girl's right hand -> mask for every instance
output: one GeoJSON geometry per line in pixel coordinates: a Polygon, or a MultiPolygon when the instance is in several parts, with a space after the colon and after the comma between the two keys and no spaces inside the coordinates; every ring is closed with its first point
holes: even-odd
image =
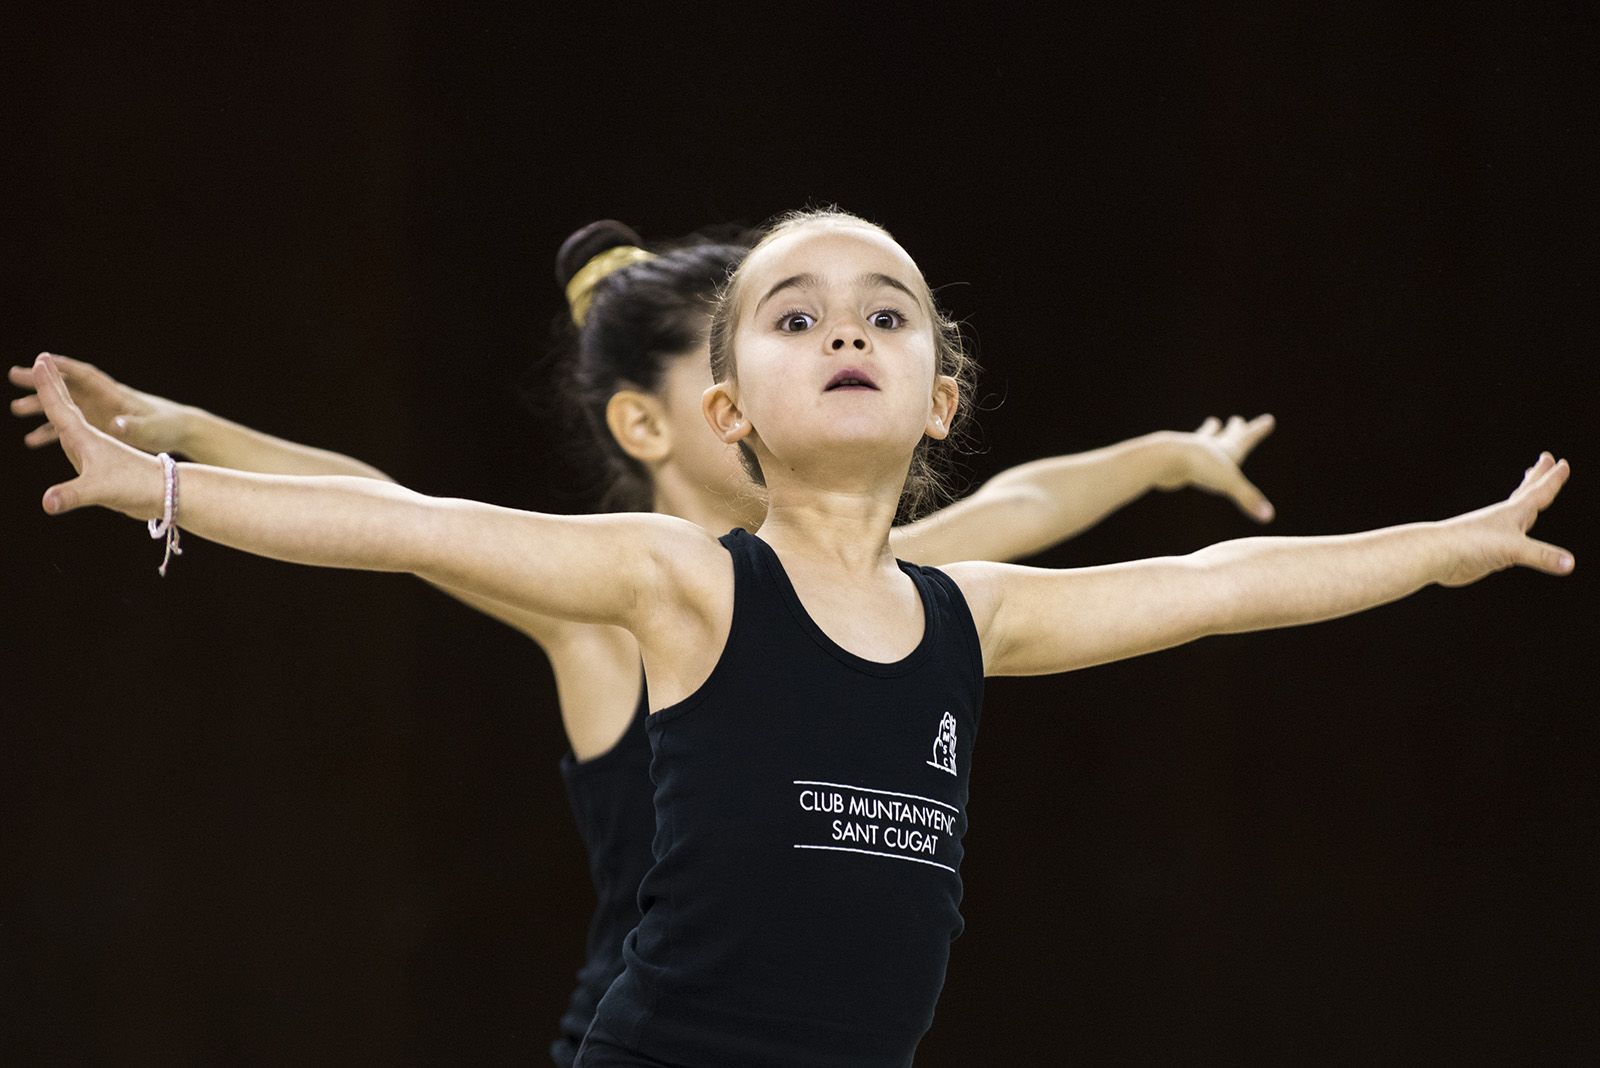
{"type": "Polygon", "coordinates": [[[1476,582],[1487,574],[1515,566],[1527,567],[1553,575],[1566,575],[1574,569],[1573,553],[1527,536],[1541,512],[1550,506],[1571,474],[1566,459],[1558,460],[1547,451],[1525,473],[1522,483],[1506,500],[1437,524],[1448,535],[1449,559],[1437,581],[1443,586],[1461,586],[1476,582]]]}
{"type": "MultiPolygon", "coordinates": [[[[89,363],[50,353],[51,359],[69,387],[71,396],[90,425],[141,450],[152,453],[182,451],[188,408],[172,401],[127,387],[89,363]]],[[[18,417],[34,416],[44,411],[39,395],[35,369],[13,365],[7,375],[15,386],[36,391],[11,401],[11,411],[18,417]]],[[[30,430],[23,440],[31,448],[39,448],[57,440],[60,433],[52,420],[30,430]]]]}
{"type": "Polygon", "coordinates": [[[44,494],[42,505],[47,513],[58,514],[82,507],[100,505],[143,520],[162,516],[166,480],[159,459],[120,442],[91,424],[69,393],[60,365],[62,358],[40,353],[29,375],[41,408],[55,430],[53,435],[78,473],[78,478],[50,487],[44,494]]]}

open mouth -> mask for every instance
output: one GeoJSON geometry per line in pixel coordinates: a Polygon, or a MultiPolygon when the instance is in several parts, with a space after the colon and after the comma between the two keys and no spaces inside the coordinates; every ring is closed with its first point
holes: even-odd
{"type": "Polygon", "coordinates": [[[857,368],[844,368],[834,375],[823,390],[827,392],[838,390],[871,390],[875,391],[879,388],[866,373],[857,368]]]}

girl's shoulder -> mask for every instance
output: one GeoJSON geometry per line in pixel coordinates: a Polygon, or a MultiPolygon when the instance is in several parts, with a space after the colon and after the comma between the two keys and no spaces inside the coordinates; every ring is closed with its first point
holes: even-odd
{"type": "Polygon", "coordinates": [[[733,575],[730,555],[716,536],[694,523],[677,517],[657,514],[638,514],[654,580],[650,585],[658,601],[650,613],[660,623],[664,617],[669,626],[687,616],[701,621],[719,620],[731,614],[733,591],[733,575]]]}
{"type": "Polygon", "coordinates": [[[941,565],[937,570],[943,573],[959,590],[981,634],[985,623],[992,618],[998,602],[999,580],[1005,571],[1017,566],[989,561],[964,561],[941,565]]]}
{"type": "Polygon", "coordinates": [[[697,524],[674,516],[650,513],[638,517],[649,527],[647,540],[653,560],[667,572],[689,583],[701,583],[725,575],[728,571],[728,553],[716,536],[697,524]]]}

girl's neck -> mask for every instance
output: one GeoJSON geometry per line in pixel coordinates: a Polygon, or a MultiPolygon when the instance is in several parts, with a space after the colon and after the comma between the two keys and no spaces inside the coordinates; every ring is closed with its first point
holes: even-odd
{"type": "Polygon", "coordinates": [[[654,482],[653,511],[692,521],[716,536],[736,527],[759,532],[763,540],[785,555],[841,567],[847,572],[869,573],[893,561],[887,541],[898,505],[898,487],[891,478],[875,489],[856,486],[824,488],[781,479],[764,492],[752,483],[737,493],[721,492],[683,477],[677,469],[665,466],[657,470],[654,482]]]}
{"type": "Polygon", "coordinates": [[[888,540],[898,501],[881,493],[780,486],[771,489],[766,517],[760,528],[760,537],[775,549],[792,557],[799,557],[842,569],[847,573],[870,573],[892,563],[888,540]]]}

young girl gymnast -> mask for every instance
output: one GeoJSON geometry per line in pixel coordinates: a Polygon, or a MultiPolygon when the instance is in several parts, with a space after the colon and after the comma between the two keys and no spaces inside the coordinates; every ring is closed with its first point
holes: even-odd
{"type": "Polygon", "coordinates": [[[895,563],[887,537],[910,469],[958,412],[958,349],[947,343],[921,272],[885,232],[845,216],[820,216],[777,226],[734,275],[711,335],[717,382],[703,397],[707,419],[723,441],[742,444],[768,487],[768,514],[758,537],[736,530],[718,540],[686,521],[659,515],[549,516],[423,496],[372,480],[251,475],[145,456],[85,424],[50,357],[34,363],[40,400],[79,476],[45,492],[46,513],[97,504],[289,561],[405,572],[552,616],[626,628],[636,638],[650,684],[659,856],[640,893],[646,914],[626,944],[626,970],[604,998],[578,1063],[907,1063],[931,1017],[958,917],[960,850],[982,675],[1071,670],[1215,634],[1307,623],[1368,609],[1432,584],[1461,585],[1517,563],[1559,575],[1572,570],[1571,555],[1525,535],[1565,482],[1569,467],[1544,453],[1508,500],[1452,519],[1339,537],[1239,540],[1183,557],[1064,571],[968,562],[940,571],[895,563]]]}
{"type": "Polygon", "coordinates": [[[776,226],[743,261],[718,306],[710,338],[714,384],[703,396],[705,418],[723,442],[736,443],[769,492],[758,535],[736,529],[716,539],[695,524],[664,515],[551,516],[422,496],[372,479],[270,477],[148,457],[88,425],[48,355],[34,363],[41,403],[79,477],[45,491],[47,513],[96,504],[260,554],[310,564],[412,572],[443,585],[559,618],[620,627],[635,636],[648,679],[657,825],[654,863],[639,892],[644,915],[625,943],[625,970],[603,998],[577,1064],[908,1064],[931,1018],[959,920],[961,838],[983,675],[1054,673],[1162,649],[1203,636],[1323,621],[1397,599],[1429,584],[1463,585],[1511,565],[1567,574],[1572,556],[1526,534],[1566,481],[1569,466],[1544,453],[1507,500],[1451,519],[1336,537],[1244,539],[1187,555],[1065,571],[969,561],[940,570],[896,562],[888,538],[903,492],[914,492],[930,443],[947,438],[959,409],[961,353],[912,259],[883,231],[845,214],[801,216],[776,226]]]}
{"type": "MultiPolygon", "coordinates": [[[[715,533],[759,524],[765,501],[739,464],[737,447],[719,442],[706,427],[699,400],[711,381],[707,335],[714,292],[749,249],[745,242],[698,236],[648,251],[633,230],[604,220],[583,228],[564,242],[556,266],[575,324],[566,393],[576,404],[611,481],[607,504],[686,518],[715,533]]],[[[601,997],[622,969],[623,938],[638,923],[637,888],[650,863],[654,818],[646,705],[637,641],[617,627],[557,619],[460,590],[447,591],[529,636],[549,655],[571,750],[560,763],[597,891],[583,966],[551,1052],[557,1064],[570,1065],[601,997]]],[[[1225,423],[1211,418],[1195,433],[1157,432],[1084,454],[1042,460],[1003,472],[962,502],[889,532],[890,551],[897,557],[931,565],[967,558],[1015,560],[1078,533],[1149,490],[1190,485],[1229,497],[1258,522],[1271,518],[1271,507],[1237,466],[1272,428],[1270,415],[1247,421],[1235,416],[1225,423]]],[[[86,363],[55,357],[71,395],[91,425],[148,452],[180,453],[200,463],[270,474],[386,476],[352,458],[274,438],[194,408],[129,388],[86,363]]],[[[47,422],[25,436],[32,447],[55,441],[55,428],[47,422]]],[[[41,411],[38,396],[13,400],[13,412],[28,417],[41,411]]],[[[36,384],[32,368],[11,368],[11,381],[28,389],[36,384]]]]}

